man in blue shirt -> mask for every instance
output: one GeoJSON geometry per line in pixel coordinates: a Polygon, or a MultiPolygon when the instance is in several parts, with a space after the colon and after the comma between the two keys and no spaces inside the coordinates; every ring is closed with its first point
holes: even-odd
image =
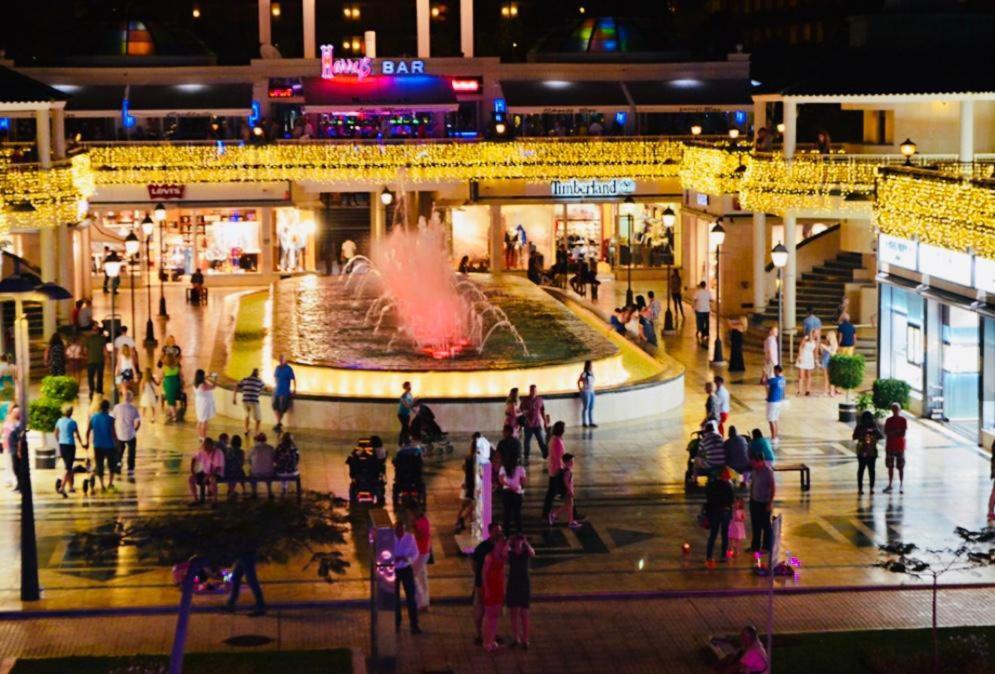
{"type": "Polygon", "coordinates": [[[855,349],[855,344],[856,328],[850,320],[848,313],[843,313],[840,318],[840,322],[838,326],[839,340],[839,353],[843,355],[854,355],[855,349]]]}
{"type": "Polygon", "coordinates": [[[55,427],[55,432],[59,446],[59,450],[65,469],[64,478],[56,480],[56,491],[61,494],[64,498],[68,498],[66,491],[74,492],[73,472],[76,450],[75,440],[79,440],[80,444],[87,447],[80,435],[76,421],[72,419],[72,406],[67,406],[64,411],[64,416],[57,421],[55,427]]]}
{"type": "Polygon", "coordinates": [[[408,432],[412,410],[415,404],[410,381],[405,381],[402,385],[403,391],[398,403],[397,417],[401,426],[399,438],[399,444],[401,444],[401,438],[408,432]]]}
{"type": "Polygon", "coordinates": [[[110,407],[109,401],[105,399],[101,402],[99,411],[91,416],[89,422],[87,430],[87,440],[92,443],[96,460],[96,474],[100,481],[102,491],[109,489],[114,490],[114,476],[118,469],[117,464],[118,458],[114,419],[109,413],[110,407]],[[106,487],[104,481],[104,465],[106,461],[109,477],[106,487]]]}
{"type": "Polygon", "coordinates": [[[774,377],[769,377],[766,382],[767,392],[766,400],[767,404],[767,419],[769,423],[771,435],[771,439],[776,445],[780,440],[778,433],[778,423],[781,409],[785,397],[786,383],[782,373],[783,371],[780,365],[775,365],[773,369],[774,373],[774,377]]]}
{"type": "Polygon", "coordinates": [[[292,397],[296,392],[296,379],[293,369],[287,362],[285,356],[281,354],[279,358],[279,365],[275,368],[274,375],[275,385],[273,395],[273,407],[277,420],[274,431],[278,433],[283,432],[282,419],[291,406],[292,397]]]}
{"type": "Polygon", "coordinates": [[[821,329],[822,325],[821,319],[815,315],[814,308],[811,306],[807,306],[807,316],[803,322],[803,331],[806,336],[812,333],[814,330],[821,329]]]}

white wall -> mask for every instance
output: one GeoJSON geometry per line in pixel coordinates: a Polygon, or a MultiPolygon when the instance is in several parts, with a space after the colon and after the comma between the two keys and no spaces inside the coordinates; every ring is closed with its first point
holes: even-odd
{"type": "MultiPolygon", "coordinates": [[[[960,119],[959,114],[960,106],[957,101],[932,101],[914,103],[861,105],[845,105],[846,110],[894,110],[894,146],[873,150],[898,153],[898,145],[908,137],[916,143],[921,154],[957,154],[959,150],[960,119]]],[[[974,145],[976,153],[995,152],[995,102],[976,101],[974,105],[975,114],[974,125],[974,145]]]]}

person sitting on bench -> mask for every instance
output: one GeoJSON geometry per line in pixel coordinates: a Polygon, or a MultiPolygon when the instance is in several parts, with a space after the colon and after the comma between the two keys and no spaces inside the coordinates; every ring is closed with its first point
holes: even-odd
{"type": "Polygon", "coordinates": [[[191,299],[193,303],[199,303],[206,300],[206,290],[204,284],[204,276],[201,270],[199,268],[194,270],[191,276],[191,299]]]}
{"type": "Polygon", "coordinates": [[[215,444],[211,438],[204,438],[199,451],[191,462],[191,472],[188,480],[189,488],[193,498],[191,505],[197,505],[202,501],[198,490],[202,488],[206,494],[212,501],[217,502],[218,488],[218,481],[224,477],[225,461],[224,453],[215,444]]]}
{"type": "MultiPolygon", "coordinates": [[[[275,476],[275,449],[266,442],[266,436],[263,432],[255,435],[255,443],[249,455],[250,475],[252,482],[253,497],[257,496],[257,479],[270,480],[275,476]]],[[[273,498],[271,482],[267,482],[268,496],[273,498]]]]}

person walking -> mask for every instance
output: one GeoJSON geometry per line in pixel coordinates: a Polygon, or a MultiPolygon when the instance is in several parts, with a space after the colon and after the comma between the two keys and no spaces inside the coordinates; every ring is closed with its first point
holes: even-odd
{"type": "Polygon", "coordinates": [[[183,388],[181,371],[179,363],[176,357],[170,353],[165,353],[162,363],[162,378],[161,382],[164,401],[167,407],[167,423],[173,423],[177,418],[177,403],[183,388]]]}
{"type": "Polygon", "coordinates": [[[133,395],[132,391],[126,391],[123,400],[113,408],[117,454],[116,468],[120,473],[120,462],[126,453],[127,459],[127,469],[129,478],[134,475],[136,467],[137,432],[141,425],[141,418],[139,410],[133,403],[133,395]]]}
{"type": "Polygon", "coordinates": [[[94,447],[95,463],[95,472],[103,492],[109,490],[114,491],[114,476],[117,471],[117,465],[119,454],[117,450],[117,439],[115,433],[115,420],[110,413],[110,402],[105,399],[100,402],[99,411],[90,416],[86,432],[86,440],[94,447]],[[104,480],[105,464],[108,475],[108,480],[106,484],[104,480]]]}
{"type": "Polygon", "coordinates": [[[255,600],[255,604],[248,614],[251,618],[265,615],[266,609],[263,593],[257,576],[256,565],[256,551],[248,549],[241,552],[236,559],[231,572],[231,588],[227,602],[223,605],[222,609],[228,612],[233,612],[239,597],[243,579],[250,589],[255,600]]]}
{"type": "Polygon", "coordinates": [[[61,336],[57,331],[51,337],[44,353],[44,361],[48,369],[49,375],[54,376],[62,376],[66,374],[67,368],[66,348],[61,336]]]}
{"type": "Polygon", "coordinates": [[[840,317],[840,321],[837,327],[839,338],[839,354],[851,356],[855,354],[856,335],[856,328],[851,321],[848,313],[844,312],[840,317]]]}
{"type": "Polygon", "coordinates": [[[677,269],[673,269],[672,273],[669,279],[668,286],[668,290],[671,296],[674,306],[675,319],[679,311],[680,318],[683,322],[685,316],[682,299],[682,279],[680,273],[677,269]]]}
{"type": "Polygon", "coordinates": [[[500,524],[493,522],[487,528],[487,538],[480,542],[474,549],[471,556],[474,573],[474,584],[472,596],[473,618],[475,630],[475,644],[479,646],[483,645],[483,626],[485,614],[483,591],[483,571],[486,560],[496,545],[503,540],[503,534],[500,524]]]}
{"type": "Polygon", "coordinates": [[[549,423],[549,418],[546,412],[543,398],[538,394],[536,385],[532,384],[529,388],[529,393],[527,397],[522,399],[521,406],[522,415],[525,421],[524,430],[524,463],[527,467],[529,461],[532,437],[536,438],[543,460],[547,458],[548,450],[545,435],[545,431],[549,423]]]}
{"type": "Polygon", "coordinates": [[[707,289],[705,281],[701,281],[698,286],[694,294],[692,302],[696,320],[696,338],[700,346],[707,348],[709,337],[709,321],[711,309],[711,292],[707,289]]]}
{"type": "Polygon", "coordinates": [[[486,557],[483,565],[482,584],[484,611],[484,633],[483,638],[485,650],[489,652],[496,650],[499,646],[496,640],[502,607],[505,600],[505,578],[504,569],[507,556],[507,542],[502,538],[495,541],[494,546],[486,557]]]}
{"type": "Polygon", "coordinates": [[[557,496],[564,494],[564,488],[562,472],[563,466],[562,461],[565,451],[563,436],[565,432],[565,425],[563,421],[557,421],[552,426],[548,450],[547,465],[548,483],[542,510],[542,520],[544,524],[552,524],[550,517],[554,500],[557,496]]]}
{"type": "Polygon", "coordinates": [[[513,645],[527,651],[529,644],[530,620],[529,613],[531,592],[530,575],[529,571],[530,561],[535,555],[535,551],[524,535],[519,533],[510,539],[508,557],[508,571],[506,605],[509,609],[512,632],[513,645]]]}
{"type": "Polygon", "coordinates": [[[115,384],[119,389],[122,396],[124,392],[129,390],[136,378],[136,373],[137,363],[133,349],[130,345],[124,343],[121,347],[117,355],[115,377],[115,384]]]}
{"type": "Polygon", "coordinates": [[[729,418],[731,411],[731,397],[728,389],[722,376],[714,376],[715,391],[715,395],[718,399],[718,431],[720,435],[725,435],[725,425],[729,418]]]}
{"type": "Polygon", "coordinates": [[[873,413],[869,411],[864,411],[852,434],[852,438],[856,444],[856,453],[858,461],[858,471],[857,475],[858,487],[858,495],[863,495],[863,477],[866,469],[869,478],[868,483],[870,495],[874,494],[875,471],[878,454],[878,442],[883,436],[879,429],[873,413]]]}
{"type": "Polygon", "coordinates": [[[82,373],[85,368],[85,352],[78,333],[67,343],[65,352],[68,368],[68,374],[79,384],[81,380],[82,373]]]}
{"type": "Polygon", "coordinates": [[[798,347],[798,357],[795,364],[799,371],[799,377],[797,387],[797,396],[809,396],[811,392],[812,374],[816,365],[816,351],[819,343],[816,340],[817,330],[813,333],[804,335],[798,347]]]}
{"type": "Polygon", "coordinates": [[[734,499],[734,492],[730,479],[729,470],[723,470],[718,475],[711,478],[706,488],[706,497],[705,510],[709,524],[709,534],[706,550],[706,566],[711,569],[715,569],[714,547],[717,536],[721,533],[721,552],[720,561],[725,564],[729,547],[729,527],[734,499]]]}
{"type": "Polygon", "coordinates": [[[502,465],[499,471],[499,481],[501,488],[503,511],[503,527],[506,532],[522,532],[522,520],[521,513],[527,477],[524,467],[520,465],[518,455],[513,453],[502,459],[502,465]]]}
{"type": "Polygon", "coordinates": [[[151,367],[145,367],[141,382],[141,394],[139,405],[142,414],[149,418],[150,423],[155,423],[155,411],[159,403],[159,399],[156,387],[160,385],[161,381],[156,379],[154,375],[151,367]]]}
{"type": "Polygon", "coordinates": [[[704,384],[705,402],[705,415],[700,425],[702,427],[710,421],[718,422],[720,413],[721,403],[718,397],[715,393],[715,384],[712,382],[707,382],[704,384]]]}
{"type": "Polygon", "coordinates": [[[415,402],[412,392],[411,381],[405,381],[402,385],[402,394],[399,399],[397,417],[400,424],[400,433],[406,433],[410,426],[410,418],[415,402]]]}
{"type": "Polygon", "coordinates": [[[891,415],[885,422],[884,427],[886,458],[886,466],[888,473],[888,485],[882,493],[892,493],[894,472],[896,468],[899,476],[899,494],[904,493],[904,476],[906,441],[907,421],[902,414],[902,409],[900,404],[896,402],[891,404],[891,415]]]}
{"type": "Polygon", "coordinates": [[[214,379],[208,379],[203,369],[196,369],[193,384],[198,437],[202,440],[207,437],[208,424],[216,414],[216,407],[214,397],[214,391],[216,384],[214,379]]]}
{"type": "Polygon", "coordinates": [[[81,437],[77,423],[72,417],[73,408],[67,405],[63,411],[63,416],[56,422],[55,431],[59,448],[59,452],[64,468],[64,474],[62,478],[56,480],[56,492],[61,494],[64,498],[68,498],[67,491],[71,493],[75,492],[74,485],[74,465],[77,447],[76,440],[86,449],[87,445],[81,437]]]}
{"type": "Polygon", "coordinates": [[[780,443],[779,428],[779,419],[785,396],[786,383],[782,373],[782,369],[780,365],[775,365],[773,369],[773,376],[768,379],[766,383],[767,394],[766,395],[766,417],[769,424],[771,436],[771,441],[775,444],[780,443]]]}
{"type": "Polygon", "coordinates": [[[104,394],[104,352],[107,347],[107,340],[99,326],[95,323],[92,330],[86,339],[86,382],[90,392],[90,400],[93,400],[93,393],[104,394]]]}
{"type": "Polygon", "coordinates": [[[774,367],[780,365],[780,348],[778,326],[773,326],[768,330],[768,335],[764,341],[764,365],[761,383],[766,383],[767,380],[774,376],[774,367]]]}
{"type": "Polygon", "coordinates": [[[279,363],[274,371],[274,379],[275,383],[272,402],[277,421],[273,431],[280,433],[283,429],[283,418],[292,406],[292,400],[296,392],[296,377],[293,369],[287,362],[285,356],[281,354],[279,358],[279,363]]]}
{"type": "Polygon", "coordinates": [[[595,376],[593,372],[592,361],[586,360],[577,383],[580,393],[582,401],[582,426],[585,428],[597,428],[593,418],[593,411],[595,403],[595,376]]]}
{"type": "Polygon", "coordinates": [[[524,420],[522,414],[521,405],[519,397],[519,390],[516,386],[510,389],[509,394],[505,401],[504,420],[504,425],[512,428],[513,437],[518,438],[520,434],[520,429],[524,420]]]}
{"type": "Polygon", "coordinates": [[[759,457],[754,455],[753,462],[750,489],[750,501],[749,505],[752,530],[752,544],[750,550],[754,552],[765,551],[770,553],[772,542],[772,532],[771,519],[774,499],[776,494],[775,476],[772,467],[759,457]]]}
{"type": "Polygon", "coordinates": [[[400,599],[402,587],[405,595],[410,631],[414,636],[423,633],[420,628],[414,576],[413,565],[419,554],[417,544],[413,535],[406,532],[404,523],[398,520],[395,526],[394,560],[395,568],[395,625],[399,630],[401,623],[401,604],[400,599]]]}
{"type": "Polygon", "coordinates": [[[575,505],[575,486],[573,474],[574,457],[571,453],[563,454],[562,461],[563,467],[561,473],[561,479],[563,486],[564,503],[560,508],[550,514],[549,523],[551,527],[558,518],[567,521],[569,527],[575,529],[582,527],[575,505]]]}
{"type": "Polygon", "coordinates": [[[238,394],[242,393],[242,404],[245,415],[244,422],[246,438],[250,433],[250,422],[254,422],[254,434],[260,433],[261,416],[260,397],[264,387],[264,381],[260,378],[258,368],[254,368],[248,376],[239,381],[233,393],[233,405],[238,405],[238,394]]]}
{"type": "Polygon", "coordinates": [[[418,550],[418,555],[412,565],[415,584],[415,595],[419,612],[428,612],[430,604],[430,597],[428,567],[431,556],[431,525],[423,506],[417,505],[414,510],[414,518],[413,525],[414,535],[418,550]]]}

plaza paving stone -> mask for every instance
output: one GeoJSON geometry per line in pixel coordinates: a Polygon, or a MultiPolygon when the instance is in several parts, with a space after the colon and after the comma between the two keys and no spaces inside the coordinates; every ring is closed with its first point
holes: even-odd
{"type": "MultiPolygon", "coordinates": [[[[605,424],[595,430],[567,429],[566,448],[577,455],[578,500],[589,521],[582,529],[545,528],[537,524],[545,478],[539,461],[531,464],[525,506],[526,530],[537,546],[532,589],[537,596],[582,598],[605,593],[761,589],[765,582],[752,574],[749,559],[738,559],[711,572],[703,566],[705,534],[694,521],[704,497],[684,494],[685,443],[703,415],[702,384],[713,375],[706,352],[693,346],[689,323],[665,347],[687,366],[685,409],[626,424],[605,424]],[[693,545],[690,557],[680,553],[685,540],[693,545]]],[[[850,428],[835,421],[837,398],[792,398],[782,417],[783,443],[775,450],[780,461],[803,461],[812,467],[812,492],[801,493],[796,474],[779,474],[776,511],[784,516],[784,547],[803,561],[795,587],[898,585],[914,581],[873,568],[877,544],[901,540],[935,548],[955,543],[954,526],[982,527],[990,487],[987,453],[931,422],[910,423],[906,494],[880,494],[886,472],[881,458],[875,495],[856,496],[856,460],[848,441],[850,428]]],[[[193,424],[169,426],[159,423],[145,425],[140,433],[138,469],[134,483],[123,483],[120,493],[63,499],[53,493],[54,471],[33,472],[43,599],[25,608],[18,599],[18,498],[5,490],[0,496],[0,538],[8,542],[0,551],[0,611],[175,605],[178,596],[165,567],[139,565],[124,551],[115,563],[93,568],[81,562],[74,550],[74,535],[114,519],[187,509],[186,469],[196,444],[193,424]]],[[[566,671],[556,634],[583,634],[583,657],[570,657],[571,671],[605,671],[609,662],[620,671],[644,671],[619,659],[629,645],[650,658],[687,651],[704,634],[757,620],[758,597],[545,602],[536,606],[536,647],[527,654],[501,654],[496,671],[566,671]]],[[[0,655],[35,654],[44,634],[55,653],[116,652],[117,645],[149,642],[152,650],[162,650],[172,634],[172,617],[141,619],[142,639],[100,639],[99,635],[128,629],[125,617],[0,622],[0,655]]],[[[924,626],[925,593],[900,591],[875,604],[867,594],[784,597],[783,629],[924,626]],[[847,602],[859,602],[864,611],[849,610],[847,602]]],[[[433,597],[464,600],[470,592],[469,563],[458,554],[451,532],[461,478],[460,461],[468,438],[456,436],[456,455],[427,460],[429,514],[435,527],[435,564],[430,571],[433,597]]],[[[301,617],[292,611],[238,628],[229,616],[197,615],[194,648],[210,648],[218,636],[245,629],[279,629],[284,647],[293,647],[299,638],[314,646],[363,645],[366,627],[357,626],[362,610],[340,607],[301,617]]],[[[346,552],[353,564],[344,578],[328,585],[303,569],[303,560],[259,567],[267,599],[272,604],[368,597],[364,515],[357,511],[346,552]]],[[[487,671],[491,660],[462,645],[470,642],[465,607],[443,605],[425,617],[432,637],[413,644],[414,661],[426,670],[487,671]]],[[[345,432],[295,432],[301,450],[304,488],[346,493],[348,480],[344,462],[355,438],[345,432]]],[[[212,305],[198,308],[185,307],[178,288],[169,290],[172,315],[168,328],[183,346],[186,368],[209,364],[224,293],[212,290],[212,305]]],[[[742,431],[766,426],[757,363],[748,363],[748,373],[729,377],[733,403],[732,422],[742,431]]],[[[973,622],[991,619],[971,608],[977,597],[991,599],[990,592],[966,591],[953,594],[951,618],[973,622]]],[[[240,420],[217,418],[210,433],[240,431],[240,420]]],[[[945,582],[992,582],[995,573],[944,577],[945,582]]],[[[608,306],[625,288],[605,285],[600,304],[608,306]]],[[[95,316],[103,316],[105,297],[97,296],[95,316]]],[[[692,661],[667,671],[698,671],[692,661]]],[[[127,295],[122,294],[121,314],[128,317],[127,295]]],[[[208,606],[220,600],[207,598],[197,602],[208,606]]]]}

